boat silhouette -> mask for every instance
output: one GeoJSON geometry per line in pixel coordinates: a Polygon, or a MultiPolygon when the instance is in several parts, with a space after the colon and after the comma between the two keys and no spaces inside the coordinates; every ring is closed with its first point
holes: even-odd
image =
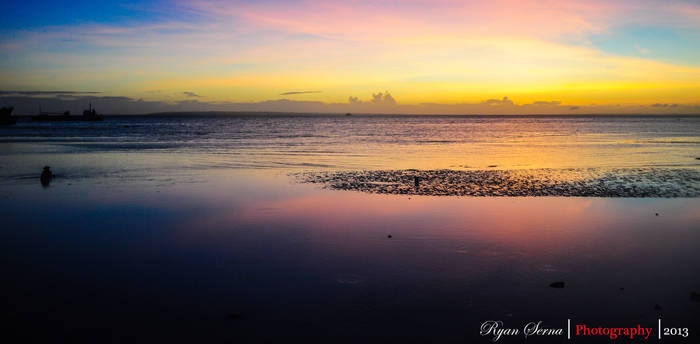
{"type": "Polygon", "coordinates": [[[92,107],[90,102],[89,109],[83,111],[82,116],[71,116],[70,111],[66,111],[62,113],[50,112],[40,112],[38,115],[32,116],[32,120],[37,121],[101,121],[105,118],[101,115],[97,114],[96,110],[92,107]]]}
{"type": "Polygon", "coordinates": [[[14,108],[15,107],[8,106],[10,107],[4,107],[0,108],[0,125],[11,125],[16,123],[18,118],[17,116],[12,116],[11,114],[14,108]]]}

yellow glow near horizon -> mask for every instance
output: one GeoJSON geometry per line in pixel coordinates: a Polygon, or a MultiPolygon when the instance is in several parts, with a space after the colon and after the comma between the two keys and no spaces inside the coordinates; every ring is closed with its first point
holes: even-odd
{"type": "MultiPolygon", "coordinates": [[[[186,10],[205,14],[207,20],[152,22],[103,25],[76,25],[33,32],[17,32],[18,38],[0,41],[7,57],[0,69],[3,89],[18,90],[56,89],[98,91],[107,96],[122,96],[169,104],[186,101],[212,106],[223,103],[254,103],[284,99],[349,105],[350,96],[366,102],[374,92],[390,91],[398,105],[439,104],[477,104],[507,96],[518,105],[553,102],[568,106],[607,105],[645,106],[659,102],[689,105],[688,112],[700,103],[700,65],[692,62],[692,54],[700,55],[682,36],[683,32],[698,32],[696,17],[700,6],[645,4],[643,16],[631,21],[622,15],[641,6],[628,0],[613,4],[597,0],[585,1],[571,0],[534,5],[513,0],[486,2],[419,1],[399,4],[359,1],[349,4],[338,2],[308,3],[293,5],[284,2],[231,4],[204,0],[194,3],[176,3],[186,10]],[[669,25],[658,12],[677,19],[684,30],[669,25]],[[627,40],[646,43],[631,52],[627,40]],[[656,35],[671,38],[661,41],[648,40],[656,35]],[[670,43],[678,51],[665,55],[670,43]],[[66,42],[78,42],[69,50],[66,42]]],[[[367,111],[394,111],[385,107],[367,111]]]]}

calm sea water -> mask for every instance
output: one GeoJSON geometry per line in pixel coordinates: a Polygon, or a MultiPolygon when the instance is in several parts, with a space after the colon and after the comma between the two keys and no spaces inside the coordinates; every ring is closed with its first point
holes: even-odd
{"type": "MultiPolygon", "coordinates": [[[[240,116],[177,117],[123,116],[96,123],[20,123],[13,127],[0,127],[0,267],[4,276],[2,309],[11,320],[6,323],[19,342],[72,343],[259,343],[263,342],[346,343],[492,343],[491,338],[478,335],[481,323],[495,319],[514,329],[539,320],[548,328],[566,328],[566,319],[596,327],[656,327],[660,317],[668,327],[690,327],[692,338],[664,337],[663,343],[689,343],[699,338],[700,306],[689,295],[699,291],[700,198],[475,197],[382,195],[322,189],[315,185],[297,183],[288,175],[297,171],[379,169],[506,169],[604,167],[700,168],[700,117],[240,116]],[[44,189],[37,179],[43,165],[50,165],[57,178],[44,189]],[[563,290],[548,287],[555,280],[567,283],[563,290]]],[[[563,343],[566,337],[534,338],[502,338],[498,343],[563,343]]],[[[573,338],[577,342],[607,343],[607,338],[573,338]]]]}
{"type": "MultiPolygon", "coordinates": [[[[241,115],[237,116],[131,116],[109,117],[103,122],[46,123],[20,122],[15,127],[0,127],[0,152],[4,159],[18,164],[14,172],[22,170],[22,161],[31,160],[31,154],[52,152],[57,158],[54,165],[67,155],[89,156],[137,153],[152,155],[149,161],[120,161],[119,167],[101,163],[99,173],[118,173],[133,168],[172,168],[359,169],[483,169],[496,167],[504,169],[603,167],[651,167],[696,168],[700,165],[700,117],[556,116],[495,117],[491,116],[290,116],[241,115]]],[[[2,174],[8,176],[11,172],[4,168],[2,174]]],[[[82,174],[76,170],[69,173],[82,174]]]]}

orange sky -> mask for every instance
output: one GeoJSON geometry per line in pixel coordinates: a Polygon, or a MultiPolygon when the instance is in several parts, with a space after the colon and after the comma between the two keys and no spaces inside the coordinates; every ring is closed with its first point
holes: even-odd
{"type": "Polygon", "coordinates": [[[0,86],[5,98],[32,91],[101,92],[93,97],[125,97],[129,111],[138,112],[137,99],[150,102],[141,109],[256,109],[285,111],[280,99],[293,101],[292,108],[304,111],[333,111],[449,113],[700,113],[700,5],[691,1],[513,1],[264,1],[260,2],[199,0],[193,1],[145,2],[139,5],[77,3],[63,12],[59,9],[46,9],[48,19],[22,18],[33,13],[32,3],[5,5],[4,11],[19,17],[3,26],[1,41],[0,86]],[[388,91],[394,101],[372,101],[372,94],[388,91]]]}

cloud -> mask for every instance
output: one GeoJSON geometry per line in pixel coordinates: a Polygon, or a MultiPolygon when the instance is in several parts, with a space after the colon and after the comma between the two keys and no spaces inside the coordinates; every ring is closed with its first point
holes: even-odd
{"type": "Polygon", "coordinates": [[[4,91],[0,90],[0,95],[24,95],[28,96],[51,95],[78,95],[95,94],[99,94],[103,92],[87,91],[29,91],[4,91]]]}
{"type": "Polygon", "coordinates": [[[507,98],[509,97],[505,96],[501,99],[489,99],[485,101],[482,102],[482,104],[491,105],[495,105],[499,106],[504,105],[514,105],[513,101],[507,98]]]}
{"type": "Polygon", "coordinates": [[[651,53],[652,51],[648,48],[637,46],[636,45],[636,49],[638,53],[646,55],[651,53]]]}
{"type": "Polygon", "coordinates": [[[189,97],[203,97],[193,92],[186,91],[184,92],[183,93],[183,94],[189,97]]]}
{"type": "MultiPolygon", "coordinates": [[[[668,6],[664,1],[548,0],[538,5],[515,0],[477,1],[422,0],[399,2],[351,1],[262,1],[178,0],[161,2],[156,7],[166,15],[142,20],[75,23],[32,30],[12,31],[0,40],[4,62],[0,72],[1,88],[105,89],[153,99],[144,89],[167,89],[168,94],[157,97],[162,101],[183,89],[205,89],[225,100],[261,99],[293,85],[350,92],[381,79],[381,86],[397,91],[430,96],[413,98],[413,102],[457,98],[464,89],[479,90],[479,100],[516,90],[544,94],[563,94],[585,101],[601,101],[600,97],[623,102],[645,99],[643,91],[651,87],[667,95],[662,101],[688,103],[690,95],[700,87],[700,67],[653,63],[654,53],[642,59],[617,56],[598,46],[590,36],[611,33],[633,20],[672,31],[678,21],[698,24],[698,5],[686,0],[683,7],[668,6]],[[409,83],[400,80],[419,77],[434,78],[433,82],[409,83]],[[571,93],[557,93],[559,85],[573,85],[571,93]]],[[[697,34],[698,30],[688,28],[689,35],[697,34]]],[[[336,99],[324,94],[320,100],[336,99]]]]}
{"type": "Polygon", "coordinates": [[[180,112],[279,112],[302,113],[349,113],[427,114],[500,115],[546,114],[700,114],[700,104],[657,103],[650,105],[597,105],[577,106],[563,105],[561,101],[539,101],[531,103],[519,104],[507,97],[500,99],[488,99],[480,102],[443,104],[439,103],[401,104],[388,92],[377,92],[365,101],[353,96],[349,97],[347,102],[339,103],[330,103],[318,101],[301,101],[285,99],[268,100],[257,102],[219,102],[191,99],[173,102],[155,101],[120,96],[74,95],[67,98],[65,94],[55,95],[36,94],[30,95],[14,95],[0,94],[0,103],[14,106],[17,114],[24,115],[36,114],[40,106],[44,111],[69,111],[78,113],[84,109],[89,102],[102,114],[134,114],[180,112]]]}
{"type": "Polygon", "coordinates": [[[533,105],[546,105],[553,106],[560,105],[561,103],[561,101],[536,101],[531,104],[533,105]]]}
{"type": "Polygon", "coordinates": [[[290,92],[286,92],[279,94],[282,95],[290,95],[305,94],[318,93],[322,93],[322,91],[288,91],[290,92]]]}
{"type": "Polygon", "coordinates": [[[373,93],[371,99],[367,101],[363,101],[358,98],[360,97],[351,96],[347,99],[350,104],[360,104],[387,105],[396,105],[396,101],[392,95],[387,91],[383,92],[373,93]]]}
{"type": "Polygon", "coordinates": [[[374,94],[373,93],[371,102],[374,104],[387,104],[392,105],[396,104],[396,101],[391,94],[387,91],[383,92],[385,93],[379,92],[374,94]]]}

